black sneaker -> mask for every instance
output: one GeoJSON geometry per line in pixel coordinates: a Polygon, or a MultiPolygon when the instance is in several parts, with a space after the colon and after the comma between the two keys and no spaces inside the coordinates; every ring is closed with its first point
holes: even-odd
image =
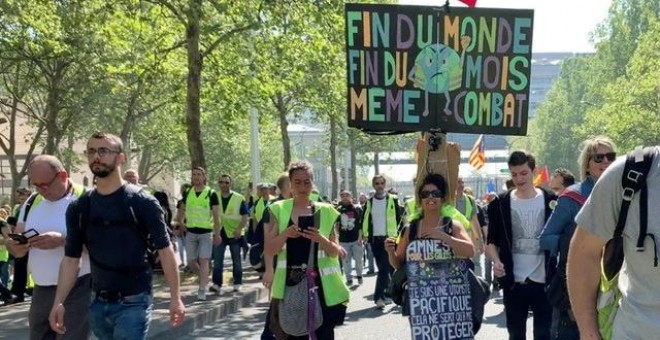
{"type": "Polygon", "coordinates": [[[353,281],[351,280],[347,280],[346,283],[347,286],[351,286],[353,285],[353,281]]]}
{"type": "Polygon", "coordinates": [[[358,285],[362,285],[363,283],[363,278],[360,276],[357,277],[358,283],[358,285]]]}

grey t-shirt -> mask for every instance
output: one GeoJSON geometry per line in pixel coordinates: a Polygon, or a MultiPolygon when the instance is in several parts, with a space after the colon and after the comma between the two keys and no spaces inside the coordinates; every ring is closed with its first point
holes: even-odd
{"type": "Polygon", "coordinates": [[[516,189],[510,194],[511,200],[512,249],[512,254],[514,266],[514,280],[517,282],[524,282],[529,279],[535,282],[542,283],[546,281],[545,274],[545,259],[543,253],[540,248],[540,243],[538,237],[543,229],[545,218],[545,202],[543,192],[537,188],[535,198],[523,199],[516,197],[516,189]]]}
{"type": "Polygon", "coordinates": [[[468,221],[471,221],[473,216],[474,216],[476,208],[473,204],[472,209],[470,216],[466,216],[466,204],[467,204],[466,200],[468,199],[466,195],[464,193],[463,195],[457,196],[456,199],[456,203],[455,205],[457,210],[466,217],[468,221]]]}
{"type": "MultiPolygon", "coordinates": [[[[623,300],[615,319],[613,329],[613,339],[655,339],[660,333],[660,267],[653,267],[654,246],[650,237],[646,237],[645,252],[636,252],[636,244],[639,233],[639,192],[633,199],[628,214],[627,222],[623,232],[625,260],[619,278],[619,287],[623,295],[623,300]]],[[[576,217],[576,223],[582,228],[606,241],[612,238],[619,214],[622,200],[621,180],[626,157],[621,157],[614,162],[603,174],[596,184],[586,203],[576,217]]],[[[654,235],[657,240],[660,236],[660,222],[657,208],[660,203],[660,150],[656,147],[653,165],[647,177],[648,195],[648,232],[654,235]]]]}

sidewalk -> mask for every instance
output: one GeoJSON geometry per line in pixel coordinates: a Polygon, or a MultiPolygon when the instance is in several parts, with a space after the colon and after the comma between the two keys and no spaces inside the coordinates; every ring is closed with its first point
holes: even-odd
{"type": "MultiPolygon", "coordinates": [[[[249,306],[263,298],[267,297],[268,292],[261,283],[256,272],[251,269],[249,263],[243,261],[243,285],[241,291],[237,293],[231,292],[231,263],[230,256],[225,256],[223,294],[217,295],[211,292],[207,293],[207,301],[196,301],[197,286],[195,277],[190,274],[181,274],[181,295],[186,308],[186,315],[184,323],[176,328],[172,328],[169,323],[169,289],[162,274],[154,274],[154,308],[148,338],[153,339],[177,339],[195,330],[214,323],[218,320],[244,307],[249,306]]],[[[26,302],[5,307],[0,307],[0,339],[25,339],[29,338],[28,327],[28,312],[30,303],[26,302]]]]}

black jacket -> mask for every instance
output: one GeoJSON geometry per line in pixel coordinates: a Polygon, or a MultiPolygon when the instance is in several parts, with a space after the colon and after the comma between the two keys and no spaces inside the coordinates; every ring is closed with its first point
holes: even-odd
{"type": "MultiPolygon", "coordinates": [[[[506,275],[498,279],[501,288],[510,288],[514,283],[512,248],[511,201],[511,190],[499,195],[489,204],[487,210],[489,223],[487,243],[497,246],[500,260],[504,265],[506,275]]],[[[556,200],[557,196],[553,193],[542,188],[538,188],[543,191],[545,204],[545,221],[547,221],[553,210],[550,206],[550,202],[556,200]]],[[[546,268],[548,267],[549,255],[546,251],[546,268]]]]}

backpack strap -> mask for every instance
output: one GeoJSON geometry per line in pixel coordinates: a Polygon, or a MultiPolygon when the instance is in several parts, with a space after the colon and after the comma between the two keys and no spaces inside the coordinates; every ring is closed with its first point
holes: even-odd
{"type": "Polygon", "coordinates": [[[28,215],[35,202],[40,195],[39,194],[35,192],[26,200],[25,206],[25,210],[22,221],[24,224],[27,220],[28,215]]]}
{"type": "Polygon", "coordinates": [[[637,251],[645,251],[644,242],[647,235],[648,225],[648,191],[646,185],[646,177],[649,171],[653,161],[653,149],[637,147],[633,152],[628,154],[626,160],[622,177],[622,186],[623,188],[621,209],[613,237],[616,238],[621,237],[627,220],[628,212],[631,202],[635,194],[641,190],[640,197],[640,231],[637,243],[637,251]]]}
{"type": "Polygon", "coordinates": [[[568,189],[561,193],[562,194],[558,197],[566,197],[571,199],[578,203],[581,208],[584,205],[586,201],[586,197],[584,196],[580,193],[576,191],[571,189],[568,189]]]}

